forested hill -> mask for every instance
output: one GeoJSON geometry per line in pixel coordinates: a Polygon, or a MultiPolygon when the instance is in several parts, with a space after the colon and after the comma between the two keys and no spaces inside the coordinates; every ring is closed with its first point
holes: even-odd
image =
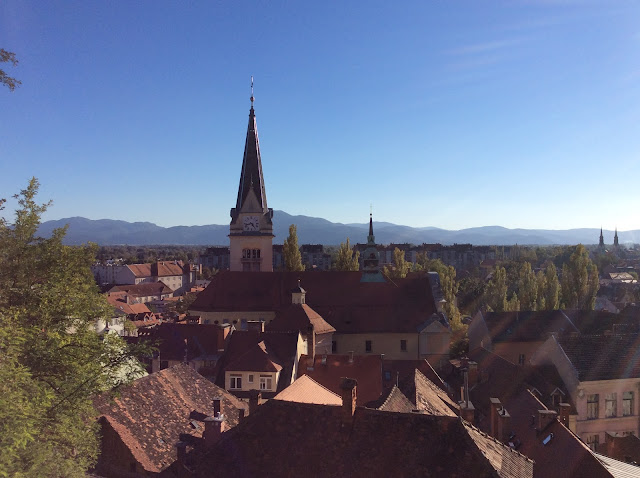
{"type": "MultiPolygon", "coordinates": [[[[129,222],[109,219],[93,220],[80,217],[74,217],[43,222],[38,233],[47,238],[53,229],[68,224],[69,229],[65,239],[66,244],[79,244],[91,241],[103,245],[129,244],[134,245],[168,244],[183,245],[228,245],[229,225],[177,226],[164,228],[148,222],[129,222]]],[[[509,229],[498,226],[490,226],[471,228],[454,231],[430,227],[416,228],[383,222],[379,223],[374,222],[375,241],[380,244],[397,243],[408,243],[417,244],[428,243],[455,244],[470,243],[476,245],[548,245],[555,244],[568,245],[580,243],[587,244],[597,243],[601,230],[594,228],[563,230],[543,230],[509,229]]],[[[368,231],[368,223],[356,224],[333,223],[324,219],[305,216],[293,216],[281,211],[274,211],[274,243],[281,244],[288,234],[289,224],[296,224],[300,244],[313,243],[336,245],[350,238],[352,243],[366,242],[368,231]]],[[[620,243],[640,243],[640,230],[618,232],[620,243]]],[[[605,243],[613,243],[613,231],[604,231],[605,243]]]]}

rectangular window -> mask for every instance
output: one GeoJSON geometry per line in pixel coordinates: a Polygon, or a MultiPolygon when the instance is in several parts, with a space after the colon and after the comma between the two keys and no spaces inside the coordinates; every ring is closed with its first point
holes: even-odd
{"type": "Polygon", "coordinates": [[[599,416],[599,394],[593,394],[587,396],[587,419],[597,419],[599,416]]]}
{"type": "Polygon", "coordinates": [[[599,437],[598,433],[593,435],[588,435],[587,438],[587,444],[592,451],[596,452],[598,447],[599,441],[599,437]]]}
{"type": "Polygon", "coordinates": [[[617,417],[617,393],[605,394],[605,418],[617,417]]]}
{"type": "Polygon", "coordinates": [[[523,354],[519,354],[518,360],[518,364],[520,365],[524,365],[525,363],[525,355],[523,354]]]}
{"type": "Polygon", "coordinates": [[[249,374],[248,377],[248,383],[254,383],[254,376],[253,374],[249,374]]]}
{"type": "Polygon", "coordinates": [[[232,389],[241,389],[242,387],[242,377],[240,376],[230,376],[230,384],[229,388],[232,389]]]}
{"type": "Polygon", "coordinates": [[[272,390],[272,377],[270,376],[261,376],[260,379],[260,390],[272,390]]]}
{"type": "Polygon", "coordinates": [[[407,350],[407,341],[403,339],[401,339],[400,342],[400,350],[406,352],[407,350]]]}
{"type": "Polygon", "coordinates": [[[634,403],[633,405],[634,393],[632,392],[624,392],[623,395],[623,416],[629,416],[634,414],[634,403]]]}
{"type": "Polygon", "coordinates": [[[337,343],[334,339],[332,342],[332,353],[337,353],[337,343]]]}
{"type": "Polygon", "coordinates": [[[368,352],[372,352],[372,341],[370,340],[366,340],[365,343],[365,351],[368,352]]]}
{"type": "Polygon", "coordinates": [[[162,370],[167,369],[169,365],[167,360],[161,360],[160,363],[160,370],[162,370]]]}

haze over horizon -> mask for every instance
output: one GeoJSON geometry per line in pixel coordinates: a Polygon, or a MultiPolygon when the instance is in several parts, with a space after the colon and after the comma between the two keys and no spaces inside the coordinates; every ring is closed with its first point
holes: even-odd
{"type": "MultiPolygon", "coordinates": [[[[435,227],[450,230],[492,225],[529,229],[616,228],[620,231],[640,229],[640,192],[624,182],[640,173],[640,87],[638,3],[565,0],[443,3],[413,2],[400,6],[378,1],[359,3],[285,4],[281,2],[184,5],[167,2],[59,3],[8,0],[0,5],[0,47],[17,54],[19,67],[1,64],[7,73],[23,81],[17,91],[0,90],[0,168],[0,197],[11,197],[35,175],[41,183],[39,201],[55,201],[42,220],[79,216],[155,223],[161,226],[227,224],[236,197],[249,109],[250,75],[255,77],[255,106],[269,207],[345,224],[366,222],[372,203],[374,220],[415,227],[435,227]]],[[[11,213],[16,203],[9,200],[5,213],[11,213]]]]}

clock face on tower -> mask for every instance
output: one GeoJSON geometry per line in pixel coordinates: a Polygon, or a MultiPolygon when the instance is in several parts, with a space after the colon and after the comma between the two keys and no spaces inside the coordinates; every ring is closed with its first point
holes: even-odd
{"type": "Polygon", "coordinates": [[[259,229],[259,217],[255,216],[245,216],[243,219],[243,230],[251,232],[252,231],[258,231],[259,229]]]}

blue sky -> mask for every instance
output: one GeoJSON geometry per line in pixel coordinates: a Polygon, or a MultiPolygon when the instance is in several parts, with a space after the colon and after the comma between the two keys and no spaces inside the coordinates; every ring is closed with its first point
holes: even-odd
{"type": "Polygon", "coordinates": [[[0,3],[0,47],[17,53],[19,67],[0,66],[24,83],[13,93],[0,88],[0,197],[8,197],[24,187],[32,175],[41,181],[41,198],[55,201],[44,219],[78,216],[153,222],[162,226],[227,223],[236,197],[249,108],[250,76],[255,76],[255,103],[269,206],[292,213],[323,217],[334,222],[366,222],[371,203],[376,221],[454,229],[486,225],[529,228],[617,227],[621,230],[640,229],[640,188],[640,3],[636,1],[526,1],[306,2],[22,1],[6,0],[0,3]]]}

